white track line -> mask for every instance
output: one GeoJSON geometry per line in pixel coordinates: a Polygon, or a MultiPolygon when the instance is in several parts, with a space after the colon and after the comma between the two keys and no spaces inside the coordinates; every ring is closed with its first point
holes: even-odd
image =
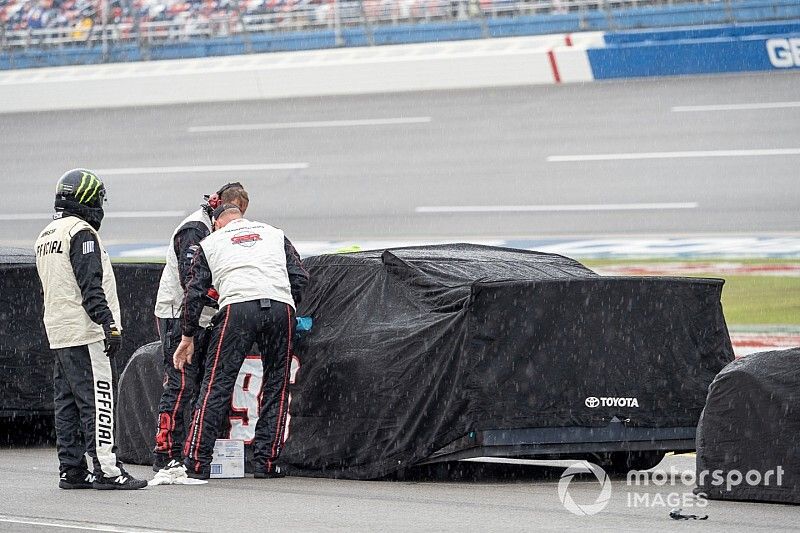
{"type": "Polygon", "coordinates": [[[109,524],[94,523],[62,520],[58,519],[42,519],[30,517],[5,515],[0,515],[0,523],[7,523],[29,525],[44,527],[50,527],[64,529],[74,529],[88,531],[97,531],[119,533],[151,533],[165,531],[160,529],[154,529],[137,527],[121,526],[117,526],[109,524]]]}
{"type": "MultiPolygon", "coordinates": [[[[186,215],[186,211],[121,211],[117,212],[106,212],[103,218],[164,218],[173,217],[178,218],[186,215]]],[[[0,221],[19,221],[52,219],[54,213],[30,213],[8,214],[0,214],[0,221]]]]}
{"type": "Polygon", "coordinates": [[[755,110],[795,108],[800,108],[800,101],[788,101],[786,102],[752,103],[748,104],[730,104],[708,105],[684,106],[675,106],[670,109],[674,112],[694,112],[717,111],[755,110]]]}
{"type": "Polygon", "coordinates": [[[421,206],[414,209],[418,213],[486,213],[509,212],[564,212],[587,211],[617,211],[640,210],[687,209],[694,209],[698,207],[697,202],[685,202],[681,203],[641,203],[619,204],[574,204],[552,205],[524,205],[450,206],[421,206]]]}
{"type": "Polygon", "coordinates": [[[186,130],[191,133],[238,131],[269,130],[311,128],[347,127],[366,126],[395,125],[429,123],[433,120],[427,115],[422,117],[409,117],[374,119],[333,120],[327,121],[309,121],[301,122],[246,124],[219,125],[199,126],[190,127],[186,130]]]}
{"type": "Polygon", "coordinates": [[[668,159],[691,158],[718,157],[779,156],[785,156],[800,155],[800,148],[787,148],[783,149],[765,149],[731,150],[684,151],[660,152],[622,153],[575,155],[566,155],[550,156],[546,157],[547,162],[574,162],[597,161],[635,160],[652,159],[668,159]]]}
{"type": "Polygon", "coordinates": [[[296,163],[254,164],[222,165],[175,166],[153,167],[139,167],[96,169],[95,172],[98,176],[123,175],[160,174],[179,173],[225,172],[268,170],[290,170],[307,169],[310,163],[302,162],[296,163]]]}
{"type": "Polygon", "coordinates": [[[187,213],[184,211],[179,211],[125,211],[109,212],[105,213],[105,218],[151,218],[174,217],[184,217],[187,213]]]}

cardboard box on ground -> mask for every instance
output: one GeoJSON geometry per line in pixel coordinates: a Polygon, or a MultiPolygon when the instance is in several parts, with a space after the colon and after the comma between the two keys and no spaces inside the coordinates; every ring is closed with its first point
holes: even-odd
{"type": "Polygon", "coordinates": [[[211,466],[211,478],[219,479],[222,478],[243,478],[245,471],[244,465],[245,455],[244,443],[242,440],[226,439],[216,439],[211,466]]]}

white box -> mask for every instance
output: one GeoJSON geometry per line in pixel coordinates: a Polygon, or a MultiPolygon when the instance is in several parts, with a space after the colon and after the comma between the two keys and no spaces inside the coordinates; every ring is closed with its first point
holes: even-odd
{"type": "Polygon", "coordinates": [[[210,465],[211,471],[210,478],[244,478],[244,462],[245,456],[243,440],[225,439],[217,439],[215,443],[212,461],[210,465]]]}

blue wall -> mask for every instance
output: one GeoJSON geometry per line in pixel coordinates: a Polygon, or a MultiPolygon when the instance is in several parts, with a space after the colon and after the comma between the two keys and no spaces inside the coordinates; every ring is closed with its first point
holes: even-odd
{"type": "MultiPolygon", "coordinates": [[[[750,36],[735,38],[720,38],[614,45],[608,47],[588,50],[589,59],[595,79],[604,79],[730,72],[779,70],[788,69],[777,69],[771,64],[766,47],[767,40],[778,36],[750,36]]],[[[800,38],[800,33],[779,36],[783,38],[792,37],[800,38]]],[[[800,69],[800,64],[788,68],[796,70],[800,69]]]]}

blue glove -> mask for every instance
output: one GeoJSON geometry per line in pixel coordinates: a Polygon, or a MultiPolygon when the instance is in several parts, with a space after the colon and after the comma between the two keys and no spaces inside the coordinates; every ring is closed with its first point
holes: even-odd
{"type": "Polygon", "coordinates": [[[296,319],[296,331],[299,333],[303,332],[307,332],[311,330],[313,326],[313,321],[312,317],[308,316],[297,316],[296,319]]]}

